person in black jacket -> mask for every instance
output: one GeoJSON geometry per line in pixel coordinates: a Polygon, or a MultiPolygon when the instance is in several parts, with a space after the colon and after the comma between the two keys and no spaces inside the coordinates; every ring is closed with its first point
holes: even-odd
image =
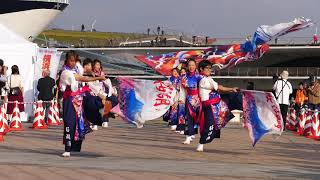
{"type": "MultiPolygon", "coordinates": [[[[38,100],[46,101],[50,101],[53,100],[54,96],[54,92],[53,92],[55,85],[55,80],[48,75],[50,75],[50,71],[48,70],[44,70],[44,77],[39,79],[37,86],[37,90],[39,91],[38,98],[38,100]]],[[[46,123],[48,119],[48,115],[50,104],[50,102],[43,102],[43,106],[45,109],[45,121],[46,123]]]]}

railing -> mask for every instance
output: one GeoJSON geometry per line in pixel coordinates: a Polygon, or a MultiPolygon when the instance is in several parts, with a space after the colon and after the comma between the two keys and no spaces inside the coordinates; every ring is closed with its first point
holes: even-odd
{"type": "Polygon", "coordinates": [[[318,76],[320,75],[320,67],[260,67],[252,68],[240,67],[238,68],[233,68],[221,70],[216,70],[214,74],[218,76],[270,76],[279,75],[283,70],[287,70],[289,72],[290,76],[307,76],[311,75],[318,76]]]}
{"type": "Polygon", "coordinates": [[[60,3],[69,4],[69,0],[32,0],[35,1],[39,1],[52,2],[60,3]]]}

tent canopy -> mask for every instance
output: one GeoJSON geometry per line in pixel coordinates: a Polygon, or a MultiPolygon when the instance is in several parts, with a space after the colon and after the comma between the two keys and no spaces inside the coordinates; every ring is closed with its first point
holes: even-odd
{"type": "MultiPolygon", "coordinates": [[[[4,60],[4,65],[10,67],[7,75],[11,75],[11,65],[18,65],[20,73],[23,79],[24,83],[24,100],[27,102],[34,102],[33,80],[34,82],[34,61],[36,58],[38,50],[37,44],[27,41],[4,26],[0,24],[0,59],[4,60]]],[[[26,113],[30,115],[32,112],[32,106],[26,106],[26,113]]],[[[25,121],[27,117],[23,119],[25,121]]]]}

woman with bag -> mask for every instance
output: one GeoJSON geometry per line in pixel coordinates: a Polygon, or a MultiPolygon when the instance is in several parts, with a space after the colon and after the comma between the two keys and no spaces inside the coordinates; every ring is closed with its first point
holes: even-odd
{"type": "MultiPolygon", "coordinates": [[[[17,65],[13,65],[11,68],[11,75],[7,77],[9,89],[8,97],[8,101],[15,102],[13,101],[17,101],[21,104],[18,105],[19,109],[20,112],[24,112],[24,104],[22,104],[24,102],[23,93],[24,92],[23,85],[24,87],[22,78],[19,73],[19,69],[17,65]]],[[[8,112],[6,113],[11,115],[13,113],[14,105],[13,103],[8,103],[7,111],[8,112]]]]}

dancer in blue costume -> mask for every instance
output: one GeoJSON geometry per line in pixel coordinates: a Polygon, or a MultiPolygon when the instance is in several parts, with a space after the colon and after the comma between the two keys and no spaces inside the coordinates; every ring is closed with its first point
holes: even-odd
{"type": "MultiPolygon", "coordinates": [[[[182,88],[181,85],[181,80],[180,80],[179,101],[178,99],[178,124],[176,130],[176,132],[183,135],[185,130],[185,107],[186,95],[185,88],[182,88]]],[[[183,66],[180,71],[180,79],[184,76],[186,75],[186,70],[183,66]]]]}
{"type": "Polygon", "coordinates": [[[90,88],[87,86],[82,87],[81,82],[87,82],[99,80],[105,80],[105,77],[85,77],[80,74],[80,70],[76,65],[76,54],[73,52],[68,52],[66,55],[66,59],[65,64],[62,69],[60,80],[60,89],[63,93],[63,109],[64,131],[64,136],[65,152],[61,155],[64,157],[70,157],[70,151],[80,152],[82,143],[85,137],[85,135],[88,131],[85,126],[83,115],[83,107],[82,105],[83,101],[83,97],[85,93],[90,91],[90,88]]]}
{"type": "Polygon", "coordinates": [[[191,59],[190,59],[187,64],[187,70],[188,68],[187,74],[183,77],[181,81],[182,87],[184,87],[186,91],[186,97],[185,106],[186,112],[185,116],[186,122],[186,127],[185,131],[186,139],[183,143],[184,144],[189,144],[197,133],[198,128],[197,127],[197,120],[200,103],[199,92],[198,85],[202,77],[196,70],[197,70],[197,68],[195,60],[191,59]]]}
{"type": "MultiPolygon", "coordinates": [[[[221,101],[220,93],[229,93],[238,92],[239,88],[235,87],[231,88],[220,85],[211,78],[212,65],[208,60],[204,60],[199,63],[199,70],[203,76],[199,83],[199,94],[201,101],[201,106],[199,114],[200,134],[200,139],[199,144],[196,151],[202,152],[203,150],[204,144],[210,143],[215,138],[220,138],[221,118],[227,118],[230,116],[224,116],[224,113],[221,113],[223,108],[220,106],[224,106],[223,101],[221,101]]],[[[221,121],[224,122],[224,120],[221,121]]]]}
{"type": "Polygon", "coordinates": [[[181,83],[181,79],[179,75],[179,72],[177,68],[174,68],[172,71],[172,75],[169,79],[170,83],[171,83],[173,88],[175,88],[177,93],[176,94],[174,99],[174,103],[170,108],[167,113],[163,117],[165,121],[169,122],[169,126],[171,126],[171,130],[174,131],[176,130],[178,123],[178,111],[179,99],[179,95],[181,83]]]}

